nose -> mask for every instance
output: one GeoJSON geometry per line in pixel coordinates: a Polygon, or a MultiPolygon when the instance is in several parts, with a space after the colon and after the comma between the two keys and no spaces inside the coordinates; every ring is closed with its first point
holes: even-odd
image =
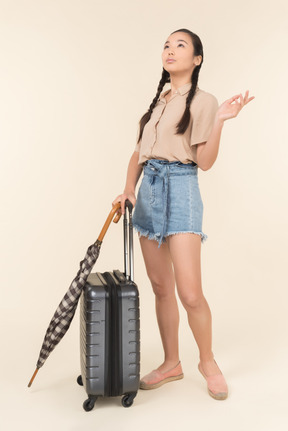
{"type": "Polygon", "coordinates": [[[174,55],[174,52],[172,48],[170,47],[168,50],[168,54],[170,57],[171,54],[174,55]]]}

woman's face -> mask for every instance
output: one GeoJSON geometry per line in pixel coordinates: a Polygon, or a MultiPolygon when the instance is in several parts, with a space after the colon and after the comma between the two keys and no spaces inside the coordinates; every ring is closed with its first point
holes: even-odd
{"type": "Polygon", "coordinates": [[[193,70],[197,65],[201,64],[201,56],[194,57],[194,49],[190,35],[184,32],[177,32],[170,35],[164,45],[162,55],[162,61],[164,69],[169,73],[188,72],[192,75],[193,70]]]}

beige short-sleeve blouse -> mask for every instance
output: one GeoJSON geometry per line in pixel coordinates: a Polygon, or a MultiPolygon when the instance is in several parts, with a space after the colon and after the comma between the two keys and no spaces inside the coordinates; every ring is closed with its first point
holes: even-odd
{"type": "Polygon", "coordinates": [[[185,164],[193,161],[197,164],[196,144],[207,141],[212,130],[215,117],[218,106],[218,102],[215,96],[202,90],[197,85],[196,91],[190,106],[191,117],[189,125],[186,131],[183,135],[176,135],[176,126],[184,113],[187,94],[191,87],[191,82],[180,87],[167,103],[165,96],[170,90],[165,91],[161,94],[149,120],[144,127],[142,137],[139,143],[136,144],[135,151],[139,151],[139,165],[150,159],[164,159],[170,161],[180,161],[185,164]]]}

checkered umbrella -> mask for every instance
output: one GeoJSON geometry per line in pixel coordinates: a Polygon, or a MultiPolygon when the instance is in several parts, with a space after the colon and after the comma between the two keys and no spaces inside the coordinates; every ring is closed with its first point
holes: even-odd
{"type": "MultiPolygon", "coordinates": [[[[91,271],[99,255],[101,245],[105,234],[115,214],[120,208],[121,204],[117,203],[112,209],[96,242],[90,245],[83,260],[80,263],[80,267],[77,274],[56,310],[46,332],[37,363],[35,371],[28,385],[30,387],[39,369],[42,367],[49,355],[63,337],[69,328],[75,313],[82,290],[91,271]]],[[[121,216],[120,211],[115,217],[113,221],[117,223],[121,216]]]]}

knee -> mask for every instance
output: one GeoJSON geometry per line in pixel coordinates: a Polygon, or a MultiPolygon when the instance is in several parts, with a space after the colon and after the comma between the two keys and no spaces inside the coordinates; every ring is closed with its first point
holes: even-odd
{"type": "Polygon", "coordinates": [[[195,310],[202,306],[205,299],[202,292],[188,292],[183,294],[179,294],[179,299],[180,297],[181,302],[186,310],[187,311],[193,309],[195,310]]]}
{"type": "Polygon", "coordinates": [[[167,298],[172,295],[176,295],[175,294],[174,282],[172,280],[150,276],[149,278],[152,286],[153,291],[155,295],[158,299],[163,299],[167,298]]]}

